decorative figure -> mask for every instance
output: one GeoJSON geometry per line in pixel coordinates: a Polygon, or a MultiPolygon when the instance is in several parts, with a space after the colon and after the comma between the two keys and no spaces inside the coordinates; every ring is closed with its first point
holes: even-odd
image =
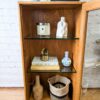
{"type": "Polygon", "coordinates": [[[33,90],[33,92],[34,100],[42,100],[43,96],[43,88],[41,84],[40,83],[40,79],[38,74],[36,77],[35,87],[34,85],[33,90]]]}
{"type": "Polygon", "coordinates": [[[66,51],[65,54],[64,58],[62,59],[62,63],[64,67],[69,67],[71,64],[71,59],[68,57],[69,53],[70,52],[66,51]]]}
{"type": "Polygon", "coordinates": [[[58,22],[57,27],[56,38],[67,38],[68,32],[68,25],[65,20],[65,17],[61,17],[61,20],[58,22]]]}
{"type": "Polygon", "coordinates": [[[48,61],[49,57],[48,56],[48,50],[45,48],[44,47],[41,51],[41,57],[40,57],[42,61],[48,61]]]}

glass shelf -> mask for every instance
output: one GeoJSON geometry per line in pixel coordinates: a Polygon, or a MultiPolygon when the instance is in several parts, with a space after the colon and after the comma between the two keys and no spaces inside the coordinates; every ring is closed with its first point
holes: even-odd
{"type": "Polygon", "coordinates": [[[35,70],[31,70],[31,67],[28,71],[28,73],[50,73],[48,72],[52,73],[56,73],[54,72],[59,73],[76,73],[76,72],[75,68],[70,66],[71,67],[64,68],[66,67],[61,66],[60,70],[41,70],[43,71],[35,70]]]}
{"type": "Polygon", "coordinates": [[[80,39],[76,37],[72,37],[62,38],[56,38],[56,36],[50,35],[52,36],[47,36],[43,37],[45,36],[33,35],[35,36],[25,36],[24,39],[31,40],[77,40],[80,39]]]}

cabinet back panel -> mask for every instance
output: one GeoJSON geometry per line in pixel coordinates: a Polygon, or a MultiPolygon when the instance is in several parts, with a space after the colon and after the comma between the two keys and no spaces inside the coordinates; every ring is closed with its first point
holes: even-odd
{"type": "Polygon", "coordinates": [[[56,75],[66,76],[67,78],[71,79],[71,74],[66,74],[62,73],[64,74],[58,73],[35,73],[30,75],[33,75],[31,76],[32,80],[31,79],[32,83],[34,80],[34,84],[35,82],[36,75],[39,75],[40,77],[40,81],[43,86],[43,87],[45,90],[49,90],[49,87],[48,78],[50,78],[56,75]]]}
{"type": "Polygon", "coordinates": [[[69,35],[74,36],[75,30],[75,21],[74,14],[75,16],[74,11],[73,9],[60,9],[52,10],[52,9],[50,10],[46,9],[42,10],[44,9],[40,10],[29,10],[24,8],[23,11],[23,15],[22,13],[23,19],[24,35],[25,36],[30,35],[32,36],[37,34],[37,29],[36,25],[37,26],[36,24],[42,22],[46,23],[44,22],[50,23],[51,29],[51,35],[54,34],[52,35],[56,35],[57,25],[58,21],[60,20],[61,16],[65,16],[66,20],[66,21],[68,24],[69,35]]]}
{"type": "Polygon", "coordinates": [[[33,58],[33,56],[40,56],[40,53],[43,48],[47,48],[49,52],[49,56],[57,56],[60,61],[64,55],[64,53],[66,50],[70,52],[70,54],[69,52],[71,59],[72,57],[72,41],[70,40],[59,40],[61,41],[57,40],[33,40],[31,41],[30,42],[31,47],[30,52],[31,58],[33,58]]]}

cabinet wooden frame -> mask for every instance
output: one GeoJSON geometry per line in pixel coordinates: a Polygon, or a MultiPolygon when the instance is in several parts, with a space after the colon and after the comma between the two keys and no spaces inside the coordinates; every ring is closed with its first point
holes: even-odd
{"type": "MultiPolygon", "coordinates": [[[[66,42],[68,50],[73,53],[73,64],[76,69],[77,73],[67,74],[62,74],[64,75],[70,78],[71,78],[72,82],[73,88],[72,100],[80,100],[81,89],[82,77],[82,72],[84,59],[84,55],[85,43],[86,37],[87,19],[87,15],[89,11],[93,10],[100,9],[100,1],[98,0],[94,0],[90,2],[54,2],[19,2],[20,26],[20,34],[21,40],[22,56],[23,68],[24,84],[25,96],[25,100],[29,100],[31,94],[30,89],[31,91],[30,83],[35,76],[37,74],[31,74],[27,73],[27,71],[29,68],[32,58],[32,57],[35,53],[38,54],[38,50],[36,53],[36,51],[33,52],[33,48],[35,48],[36,47],[35,51],[39,48],[40,51],[41,47],[39,47],[40,46],[42,45],[47,46],[51,52],[51,54],[55,54],[52,51],[51,47],[51,43],[52,45],[55,41],[52,40],[50,44],[50,40],[47,42],[50,46],[48,47],[47,44],[43,43],[44,44],[39,44],[39,45],[38,48],[37,48],[35,44],[32,48],[33,42],[36,42],[36,40],[31,41],[25,40],[24,39],[25,33],[27,36],[28,32],[32,32],[32,27],[28,29],[28,28],[26,29],[27,25],[29,28],[30,23],[32,24],[30,19],[29,19],[29,23],[27,19],[28,18],[32,18],[30,16],[31,15],[26,15],[27,16],[29,16],[26,19],[25,17],[25,14],[30,14],[33,12],[28,13],[28,12],[24,12],[24,8],[28,11],[28,10],[37,9],[37,5],[38,7],[38,9],[46,9],[51,10],[49,9],[54,9],[54,10],[59,8],[68,9],[65,11],[69,11],[70,12],[71,17],[72,16],[74,12],[75,16],[72,18],[74,18],[74,22],[73,20],[75,30],[73,30],[74,35],[80,39],[78,40],[72,41],[68,41],[66,42]],[[73,12],[70,11],[69,10],[70,8],[73,12]],[[56,4],[57,6],[57,7],[55,6],[56,4]],[[76,10],[73,10],[74,9],[76,10]]],[[[51,75],[46,73],[40,74],[44,83],[47,79],[47,78],[51,76],[57,74],[55,73],[51,75]],[[46,77],[43,76],[46,74],[46,77]]],[[[62,56],[62,52],[64,52],[65,48],[65,41],[60,42],[63,44],[62,48],[61,55],[59,55],[60,60],[62,56]]],[[[41,42],[43,40],[37,40],[37,43],[41,42]]],[[[57,54],[59,54],[59,48],[57,48],[57,54]]],[[[65,16],[68,18],[69,18],[67,15],[65,16]]],[[[71,24],[71,20],[69,23],[71,24]]],[[[60,41],[56,41],[57,43],[60,41]]],[[[37,15],[36,12],[35,14],[37,15]]],[[[45,85],[47,85],[46,83],[45,85]]],[[[58,10],[57,11],[58,13],[58,10]]],[[[57,18],[58,20],[58,17],[57,18]]],[[[54,30],[55,32],[55,29],[54,30]]],[[[45,43],[45,40],[44,41],[45,43]]],[[[57,44],[56,45],[57,47],[57,44]]]]}
{"type": "MultiPolygon", "coordinates": [[[[80,33],[81,36],[79,37],[81,37],[79,41],[80,41],[79,44],[80,42],[79,47],[80,48],[79,51],[80,49],[79,56],[80,54],[79,59],[79,66],[81,66],[82,66],[82,67],[80,67],[80,74],[81,78],[80,83],[81,81],[80,85],[81,87],[82,81],[82,73],[83,69],[82,71],[83,68],[82,69],[83,66],[84,60],[85,44],[86,42],[86,36],[87,32],[86,34],[87,30],[87,26],[88,14],[89,11],[97,10],[100,9],[100,1],[98,0],[92,0],[91,2],[87,2],[82,5],[81,21],[81,26],[80,30],[81,28],[80,33]]],[[[78,98],[74,100],[80,100],[80,96],[79,98],[77,97],[75,98],[78,98]]],[[[79,95],[81,93],[81,89],[80,91],[79,95]]],[[[73,96],[74,97],[77,95],[73,96]]]]}

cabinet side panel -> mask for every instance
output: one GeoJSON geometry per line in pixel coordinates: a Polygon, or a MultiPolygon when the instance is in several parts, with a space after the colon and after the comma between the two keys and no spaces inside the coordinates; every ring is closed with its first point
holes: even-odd
{"type": "Polygon", "coordinates": [[[19,14],[20,28],[20,40],[21,44],[22,58],[22,63],[23,71],[24,85],[25,99],[25,100],[29,100],[29,91],[28,93],[29,89],[27,85],[27,80],[26,82],[27,78],[25,64],[25,58],[24,54],[25,56],[24,48],[25,50],[24,45],[23,32],[22,18],[22,8],[20,4],[19,6],[19,14]]]}
{"type": "Polygon", "coordinates": [[[84,23],[82,22],[86,22],[86,14],[83,10],[82,12],[82,7],[81,9],[77,9],[75,15],[76,13],[76,21],[75,19],[76,23],[75,21],[76,25],[76,36],[80,37],[79,38],[79,40],[74,42],[73,45],[73,55],[74,53],[73,58],[74,63],[73,63],[75,68],[77,72],[77,73],[72,75],[72,79],[73,81],[72,80],[73,84],[73,100],[80,100],[81,90],[81,85],[82,77],[82,73],[83,59],[84,51],[84,47],[85,41],[84,43],[85,39],[85,34],[81,31],[83,27],[83,25],[84,23]]]}

